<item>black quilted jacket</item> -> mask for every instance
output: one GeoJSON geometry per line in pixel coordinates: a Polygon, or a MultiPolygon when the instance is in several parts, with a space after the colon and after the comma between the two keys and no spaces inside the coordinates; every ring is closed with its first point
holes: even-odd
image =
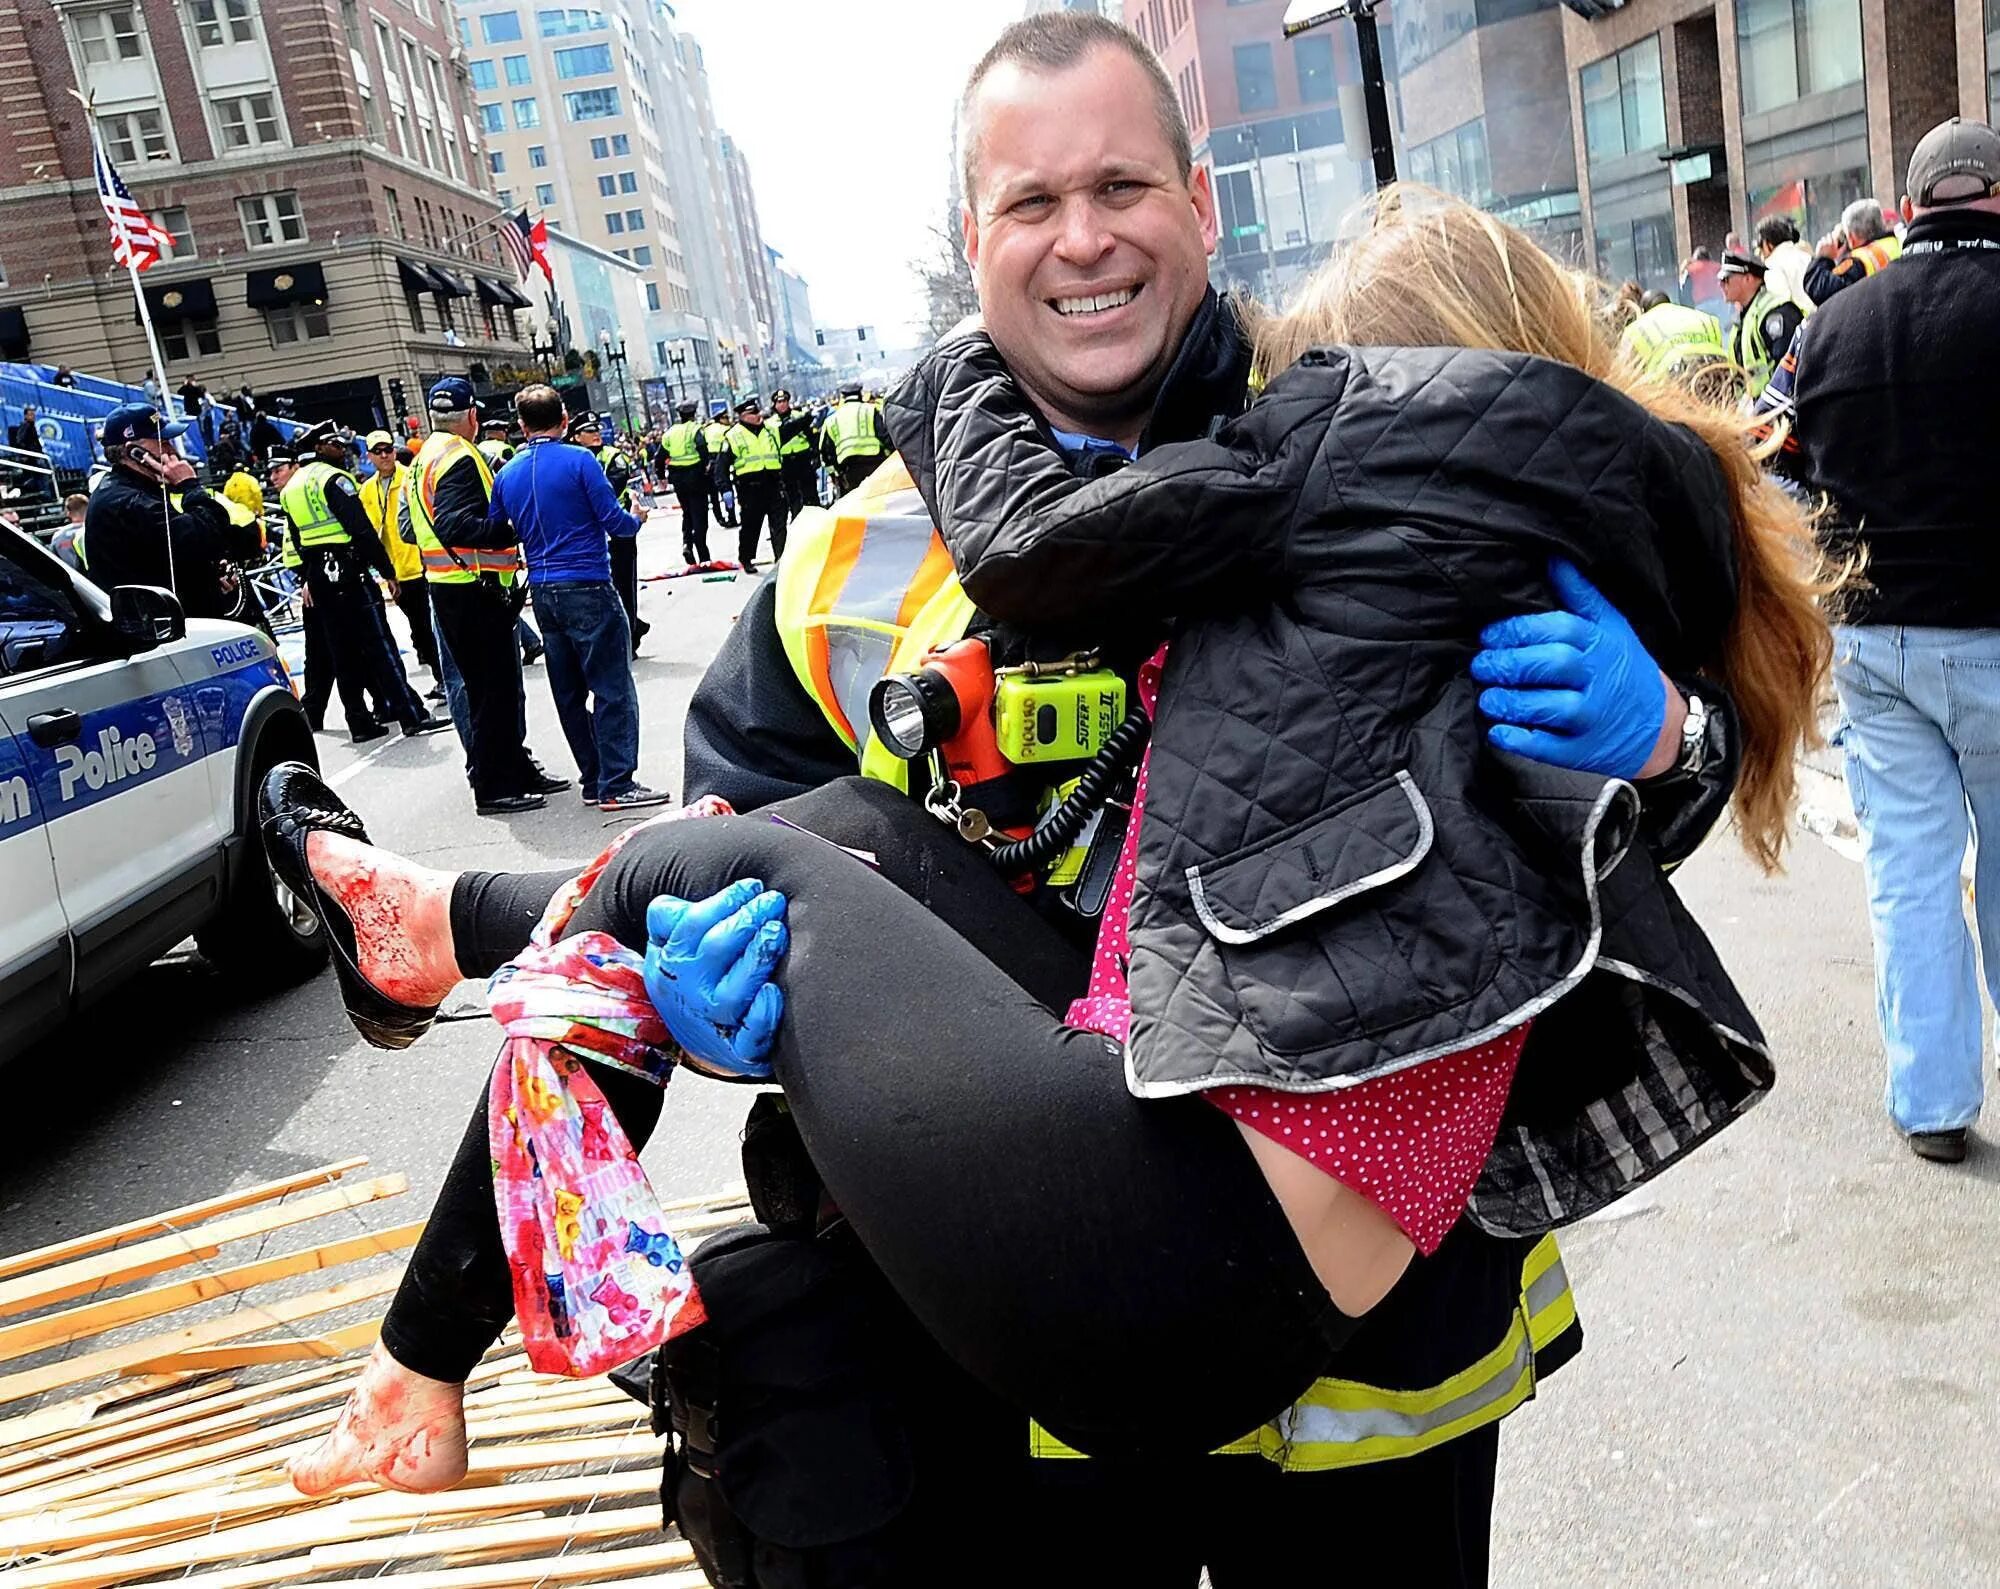
{"type": "Polygon", "coordinates": [[[1641,839],[1631,784],[1532,764],[1490,749],[1467,668],[1486,622],[1550,605],[1548,558],[1571,557],[1621,609],[1668,673],[1690,678],[1716,657],[1734,601],[1730,527],[1720,470],[1700,442],[1571,367],[1526,357],[1466,350],[1330,349],[1313,352],[1212,440],[1157,447],[1106,479],[1077,480],[982,335],[941,345],[891,403],[891,426],[978,606],[1005,622],[1061,623],[1092,609],[1157,620],[1172,642],[1155,730],[1132,922],[1130,1084],[1143,1097],[1245,1082],[1304,1092],[1334,1088],[1459,1050],[1535,1019],[1515,1102],[1471,1211],[1491,1229],[1526,1231],[1581,1217],[1666,1165],[1756,1101],[1773,1077],[1755,1022],[1641,839]]]}

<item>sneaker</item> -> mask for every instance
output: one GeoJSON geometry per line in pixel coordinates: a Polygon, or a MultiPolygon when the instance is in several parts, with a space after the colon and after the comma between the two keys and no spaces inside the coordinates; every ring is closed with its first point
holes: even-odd
{"type": "Polygon", "coordinates": [[[653,790],[635,782],[617,793],[604,796],[598,802],[600,809],[609,812],[647,808],[671,803],[673,798],[670,793],[653,790]]]}
{"type": "Polygon", "coordinates": [[[369,722],[357,727],[350,727],[350,742],[357,745],[368,743],[383,737],[388,733],[388,726],[379,722],[369,722]]]}
{"type": "Polygon", "coordinates": [[[404,724],[403,731],[406,737],[421,737],[451,731],[454,726],[450,717],[428,716],[404,724]]]}
{"type": "Polygon", "coordinates": [[[543,808],[546,804],[546,797],[538,793],[519,793],[476,802],[476,813],[483,816],[514,814],[543,808]]]}

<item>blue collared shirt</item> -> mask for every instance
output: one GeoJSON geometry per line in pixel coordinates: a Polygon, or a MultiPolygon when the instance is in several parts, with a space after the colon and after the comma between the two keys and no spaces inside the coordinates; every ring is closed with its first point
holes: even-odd
{"type": "Polygon", "coordinates": [[[510,523],[522,547],[532,585],[609,582],[608,536],[636,536],[640,521],[618,506],[600,461],[583,447],[552,437],[534,437],[496,475],[489,514],[492,521],[510,523]]]}
{"type": "Polygon", "coordinates": [[[1118,454],[1128,459],[1135,459],[1137,453],[1114,442],[1080,433],[1069,432],[1051,427],[1051,432],[1058,443],[1066,452],[1075,453],[1102,452],[1118,454]]]}

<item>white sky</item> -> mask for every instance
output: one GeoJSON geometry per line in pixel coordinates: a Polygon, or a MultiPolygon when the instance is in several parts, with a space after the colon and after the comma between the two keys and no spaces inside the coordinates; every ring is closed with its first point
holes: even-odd
{"type": "Polygon", "coordinates": [[[765,238],[808,283],[815,320],[821,327],[875,325],[891,347],[910,344],[923,307],[910,262],[927,253],[927,229],[944,214],[956,93],[972,65],[1005,25],[1025,13],[1020,0],[672,0],[679,25],[702,44],[719,122],[745,152],[751,166],[765,238]]]}

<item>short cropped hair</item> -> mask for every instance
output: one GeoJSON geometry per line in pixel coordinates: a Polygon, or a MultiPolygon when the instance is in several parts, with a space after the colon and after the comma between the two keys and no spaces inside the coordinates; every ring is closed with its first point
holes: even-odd
{"type": "Polygon", "coordinates": [[[976,191],[978,140],[971,114],[978,89],[996,68],[1009,64],[1044,73],[1060,72],[1078,64],[1091,50],[1106,47],[1122,50],[1141,67],[1149,80],[1162,133],[1172,150],[1178,174],[1185,183],[1193,169],[1192,138],[1178,93],[1153,50],[1131,29],[1095,13],[1064,10],[1031,16],[1007,26],[972,70],[961,95],[958,120],[962,186],[966,202],[972,203],[976,191]]]}
{"type": "Polygon", "coordinates": [[[517,396],[515,403],[516,412],[524,428],[544,432],[557,428],[564,421],[565,409],[561,396],[551,386],[535,383],[523,389],[517,396]]]}
{"type": "Polygon", "coordinates": [[[1786,216],[1770,216],[1759,221],[1755,233],[1758,243],[1765,247],[1774,249],[1785,243],[1799,241],[1800,234],[1796,223],[1786,216]]]}
{"type": "Polygon", "coordinates": [[[1880,204],[1874,198],[1863,198],[1853,202],[1843,211],[1840,224],[1843,232],[1862,245],[1881,239],[1887,233],[1880,204]]]}

